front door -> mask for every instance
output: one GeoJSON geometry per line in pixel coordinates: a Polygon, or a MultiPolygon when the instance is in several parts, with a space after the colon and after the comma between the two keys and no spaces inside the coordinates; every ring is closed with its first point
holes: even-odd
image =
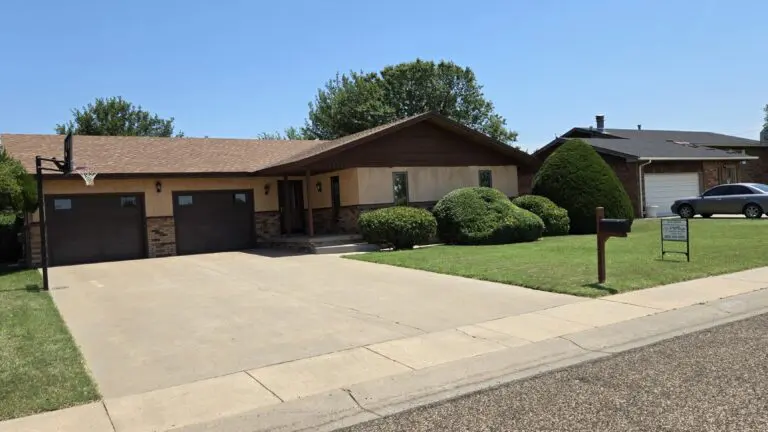
{"type": "Polygon", "coordinates": [[[305,232],[304,219],[304,208],[303,185],[302,180],[278,180],[279,198],[279,204],[281,215],[281,234],[302,234],[305,232]]]}
{"type": "Polygon", "coordinates": [[[340,193],[340,185],[339,176],[333,176],[330,178],[331,190],[332,218],[332,225],[334,229],[338,226],[339,212],[341,206],[340,193]]]}

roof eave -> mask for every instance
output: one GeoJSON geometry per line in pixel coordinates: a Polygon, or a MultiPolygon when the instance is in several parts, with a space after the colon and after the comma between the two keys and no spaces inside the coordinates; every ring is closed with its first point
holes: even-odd
{"type": "Polygon", "coordinates": [[[638,157],[638,161],[708,161],[731,160],[736,160],[740,161],[745,160],[756,160],[760,157],[752,156],[724,157],[719,157],[715,156],[711,157],[649,157],[638,157]]]}

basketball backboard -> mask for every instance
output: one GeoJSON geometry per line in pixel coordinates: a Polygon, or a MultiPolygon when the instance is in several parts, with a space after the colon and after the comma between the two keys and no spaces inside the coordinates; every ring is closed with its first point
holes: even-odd
{"type": "Polygon", "coordinates": [[[64,155],[63,170],[64,174],[68,174],[72,172],[73,168],[73,141],[72,134],[71,132],[66,135],[64,142],[64,155]]]}

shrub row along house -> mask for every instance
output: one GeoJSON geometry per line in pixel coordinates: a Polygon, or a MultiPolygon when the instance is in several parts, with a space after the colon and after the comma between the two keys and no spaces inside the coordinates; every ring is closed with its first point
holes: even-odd
{"type": "MultiPolygon", "coordinates": [[[[696,196],[705,190],[718,184],[740,182],[768,183],[768,131],[763,132],[759,141],[750,139],[708,132],[675,131],[669,130],[645,130],[640,125],[635,129],[615,129],[605,128],[605,116],[597,115],[595,126],[573,128],[535,152],[534,156],[543,161],[568,139],[579,138],[591,145],[615,171],[632,201],[636,216],[644,216],[645,206],[657,206],[659,215],[671,214],[670,206],[675,199],[688,196],[696,196]]],[[[524,174],[521,178],[521,192],[529,192],[532,178],[524,174]]]]}
{"type": "MultiPolygon", "coordinates": [[[[434,113],[415,116],[332,141],[277,141],[234,139],[74,136],[75,165],[85,165],[99,173],[94,186],[88,188],[77,175],[46,174],[44,185],[50,264],[56,265],[246,249],[285,235],[309,235],[357,232],[357,220],[361,211],[403,203],[428,208],[452,189],[469,186],[492,186],[510,197],[518,195],[518,171],[526,175],[535,171],[538,161],[526,153],[434,113]]],[[[21,161],[32,174],[36,155],[61,157],[63,136],[2,134],[0,140],[9,154],[21,161]]],[[[27,217],[27,256],[33,265],[40,261],[40,243],[37,213],[27,217]]]]}

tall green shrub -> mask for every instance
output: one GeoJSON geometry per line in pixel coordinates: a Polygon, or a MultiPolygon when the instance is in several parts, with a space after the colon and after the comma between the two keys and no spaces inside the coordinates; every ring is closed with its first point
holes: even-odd
{"type": "Polygon", "coordinates": [[[633,207],[629,197],[615,173],[610,167],[591,146],[582,140],[574,139],[565,142],[546,159],[533,180],[532,193],[549,198],[557,205],[567,210],[570,221],[570,232],[574,234],[588,234],[596,232],[595,211],[596,207],[605,207],[606,218],[620,218],[633,219],[633,207]]]}
{"type": "Polygon", "coordinates": [[[545,225],[538,216],[516,206],[501,192],[493,188],[481,187],[468,187],[454,190],[446,195],[435,205],[433,212],[437,220],[439,237],[443,242],[451,244],[502,244],[537,240],[542,234],[545,225]]]}

